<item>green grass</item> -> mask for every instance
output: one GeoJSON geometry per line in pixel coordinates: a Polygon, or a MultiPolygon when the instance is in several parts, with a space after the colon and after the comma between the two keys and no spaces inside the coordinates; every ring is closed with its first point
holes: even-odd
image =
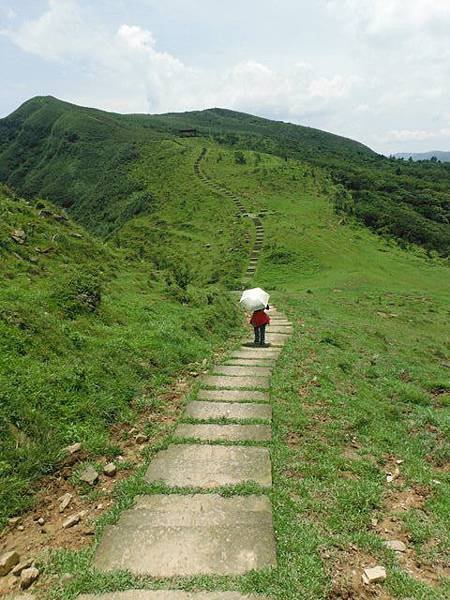
{"type": "MultiPolygon", "coordinates": [[[[0,291],[0,524],[30,505],[39,478],[52,472],[64,457],[64,446],[80,441],[88,455],[113,457],[121,452],[118,445],[107,431],[115,423],[133,423],[143,410],[153,414],[163,413],[168,407],[154,400],[174,379],[197,367],[214,351],[225,348],[241,324],[237,310],[229,304],[226,288],[238,280],[246,251],[239,244],[241,225],[229,218],[230,206],[204,193],[202,214],[216,213],[215,225],[221,224],[225,233],[220,242],[205,249],[205,240],[211,236],[207,226],[202,230],[199,216],[191,219],[191,210],[195,212],[199,191],[193,184],[193,192],[185,195],[184,206],[166,203],[160,217],[167,221],[163,229],[166,233],[157,244],[143,237],[140,252],[137,243],[132,246],[131,232],[137,230],[136,222],[128,221],[127,230],[105,244],[74,223],[51,203],[42,201],[30,205],[4,188],[0,189],[0,250],[2,257],[0,271],[4,284],[0,291]],[[175,222],[189,219],[192,226],[187,234],[177,235],[175,222]],[[22,245],[11,237],[15,230],[23,230],[26,236],[22,245]],[[201,265],[196,269],[192,257],[201,257],[201,265]]],[[[153,225],[141,219],[142,227],[151,232],[153,225]]]]}
{"type": "MultiPolygon", "coordinates": [[[[279,600],[326,600],[354,593],[343,580],[332,581],[335,566],[352,568],[355,554],[361,556],[364,565],[385,564],[389,575],[383,586],[392,599],[443,600],[450,592],[448,580],[433,586],[410,577],[393,553],[382,546],[383,537],[372,527],[372,519],[383,520],[392,492],[423,493],[423,506],[398,512],[398,524],[423,566],[444,565],[448,551],[450,479],[445,467],[448,463],[449,405],[447,367],[449,342],[447,332],[449,286],[448,269],[440,259],[430,259],[419,249],[407,252],[350,222],[344,225],[331,204],[332,185],[326,177],[312,176],[308,166],[298,163],[285,165],[273,157],[263,155],[255,172],[252,152],[247,154],[247,164],[237,167],[232,154],[210,145],[204,169],[231,188],[244,194],[249,210],[268,209],[264,221],[267,242],[254,282],[273,291],[273,300],[294,323],[294,331],[279,360],[272,379],[273,441],[266,444],[272,456],[274,487],[265,491],[252,484],[216,490],[174,489],[158,484],[149,486],[142,482],[143,469],[116,490],[117,505],[98,526],[97,540],[104,525],[115,521],[136,495],[146,493],[202,493],[240,494],[267,493],[272,503],[277,542],[278,567],[237,577],[200,577],[165,580],[135,577],[128,573],[100,574],[90,567],[95,546],[79,553],[57,553],[46,569],[55,582],[64,571],[75,574],[69,585],[55,588],[49,597],[70,600],[79,593],[133,589],[238,590],[244,593],[260,593],[279,600]],[[386,473],[397,459],[402,460],[399,478],[387,484],[386,473]]],[[[169,431],[162,447],[177,439],[169,431]]]]}
{"type": "MultiPolygon", "coordinates": [[[[278,138],[267,154],[248,150],[262,139],[247,138],[245,118],[239,141],[204,139],[177,141],[171,131],[191,116],[168,118],[116,117],[83,109],[82,113],[57,114],[53,153],[38,166],[21,159],[17,148],[29,147],[30,139],[16,138],[2,164],[30,197],[43,190],[104,240],[61,218],[59,210],[45,202],[32,207],[3,190],[1,196],[1,274],[6,284],[0,292],[1,507],[3,519],[28,505],[36,479],[56,467],[63,446],[80,439],[89,451],[88,461],[120,452],[106,433],[112,423],[133,422],[140,410],[161,414],[169,409],[159,393],[177,376],[197,367],[215,350],[224,349],[241,324],[224,290],[238,286],[253,233],[248,220],[237,220],[232,202],[208,190],[193,174],[193,163],[204,146],[209,147],[202,169],[241,195],[249,211],[262,214],[266,242],[253,282],[272,291],[272,298],[294,324],[294,332],[274,371],[271,390],[274,436],[270,445],[275,486],[267,492],[272,502],[278,546],[278,568],[234,578],[204,577],[166,581],[132,577],[127,573],[98,574],[90,566],[95,545],[79,552],[58,552],[43,568],[51,588],[50,598],[70,600],[81,592],[129,589],[133,587],[230,590],[259,593],[281,600],[325,600],[354,593],[331,576],[336,565],[352,567],[355,554],[388,567],[385,589],[393,599],[440,600],[450,595],[449,581],[432,586],[413,579],[385,547],[371,520],[384,518],[394,494],[419,494],[423,501],[393,516],[423,566],[436,569],[448,562],[450,523],[448,337],[450,281],[447,263],[415,245],[403,250],[396,242],[373,235],[345,213],[337,214],[334,204],[342,191],[307,152],[307,162],[277,158],[285,147],[278,138]],[[10,240],[12,228],[24,228],[28,239],[22,245],[10,240]],[[385,475],[400,458],[400,477],[388,484],[385,475]],[[64,572],[75,575],[69,583],[59,583],[64,572]],[[69,199],[57,196],[67,184],[69,199]],[[88,168],[76,189],[77,173],[88,168]],[[112,129],[114,144],[104,144],[112,129]],[[245,159],[236,161],[235,146],[245,159]],[[95,189],[99,168],[104,175],[95,189]]],[[[142,467],[115,489],[115,507],[99,521],[96,536],[142,493],[184,493],[199,491],[145,485],[142,467]]],[[[372,162],[378,160],[364,147],[311,133],[317,152],[324,143],[323,157],[372,162]]],[[[146,461],[173,439],[173,428],[162,425],[151,433],[146,461]]],[[[15,115],[26,123],[20,135],[33,137],[33,129],[49,122],[48,105],[40,116],[15,115]]],[[[251,484],[218,491],[224,494],[267,493],[251,484]]],[[[217,114],[206,112],[199,122],[210,116],[213,137],[217,114]]],[[[229,115],[218,112],[226,135],[229,115]]],[[[195,397],[196,385],[185,401],[195,397]]]]}

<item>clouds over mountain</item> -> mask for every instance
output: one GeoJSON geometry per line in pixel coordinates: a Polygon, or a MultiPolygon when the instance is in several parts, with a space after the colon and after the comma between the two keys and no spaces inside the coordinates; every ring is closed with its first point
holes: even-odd
{"type": "MultiPolygon", "coordinates": [[[[105,2],[89,3],[85,0],[48,0],[41,13],[27,18],[13,19],[2,28],[3,37],[22,51],[54,65],[64,74],[71,73],[71,84],[57,82],[49,92],[69,100],[111,110],[130,112],[161,112],[223,106],[276,118],[301,122],[356,137],[372,145],[394,144],[392,151],[408,138],[391,132],[434,131],[445,137],[446,125],[442,107],[450,103],[449,80],[449,47],[446,32],[450,26],[450,4],[445,0],[411,0],[406,4],[401,0],[320,0],[309,10],[306,1],[286,0],[285,15],[298,15],[300,32],[307,33],[307,25],[300,18],[307,10],[318,29],[317,39],[299,45],[299,52],[292,52],[294,41],[290,39],[290,53],[283,47],[282,32],[278,34],[276,47],[268,38],[262,55],[260,42],[246,49],[247,56],[235,57],[232,28],[222,34],[229,37],[230,57],[223,49],[219,68],[191,59],[211,50],[202,44],[201,32],[192,33],[190,59],[186,59],[161,47],[158,32],[152,25],[152,2],[148,0],[129,0],[125,20],[115,23],[106,17],[105,2]],[[133,5],[148,6],[145,27],[139,19],[133,21],[133,5]]],[[[267,15],[265,8],[275,9],[268,0],[260,0],[248,27],[256,27],[267,15]]],[[[209,3],[210,12],[202,17],[202,27],[217,22],[217,16],[209,3]]],[[[409,137],[414,143],[424,139],[418,135],[409,137]]],[[[181,31],[174,26],[172,35],[177,36],[181,31]]],[[[285,26],[292,36],[292,24],[285,26]]],[[[201,9],[192,3],[192,11],[201,9]]],[[[176,0],[168,0],[168,7],[176,0]]]]}

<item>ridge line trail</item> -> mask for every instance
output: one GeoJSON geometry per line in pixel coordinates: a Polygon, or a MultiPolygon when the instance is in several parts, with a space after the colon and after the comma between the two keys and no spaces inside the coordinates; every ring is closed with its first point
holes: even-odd
{"type": "Polygon", "coordinates": [[[243,279],[243,285],[247,284],[254,276],[264,242],[264,229],[262,221],[258,216],[248,212],[243,202],[241,197],[221,184],[216,183],[211,176],[203,172],[201,165],[208,151],[207,148],[203,148],[199,156],[194,163],[194,172],[202,181],[206,185],[215,192],[232,200],[238,210],[239,214],[243,217],[249,218],[253,223],[255,230],[255,239],[252,251],[249,258],[248,266],[243,279]]]}

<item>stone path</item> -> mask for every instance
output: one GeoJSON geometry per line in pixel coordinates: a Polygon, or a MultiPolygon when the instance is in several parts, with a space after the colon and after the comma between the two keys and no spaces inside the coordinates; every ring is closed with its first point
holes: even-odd
{"type": "MultiPolygon", "coordinates": [[[[252,570],[276,566],[276,550],[270,501],[263,491],[272,485],[270,455],[266,444],[270,442],[272,413],[269,401],[270,376],[283,345],[289,337],[291,326],[275,309],[273,320],[275,333],[268,332],[269,340],[275,339],[278,347],[259,348],[243,345],[203,377],[197,399],[188,403],[181,423],[177,427],[174,434],[176,441],[157,454],[150,463],[144,479],[149,483],[163,485],[168,492],[138,497],[133,507],[123,512],[115,525],[107,527],[97,549],[94,561],[95,567],[103,572],[127,569],[135,574],[161,578],[203,575],[239,576],[252,570]],[[260,485],[260,494],[220,496],[215,490],[248,482],[260,485]],[[278,333],[281,322],[287,333],[278,333]]],[[[261,596],[244,596],[236,592],[184,592],[175,590],[159,591],[132,590],[95,596],[81,596],[86,600],[267,600],[261,596]]]]}
{"type": "MultiPolygon", "coordinates": [[[[269,402],[270,378],[276,362],[292,330],[292,324],[273,306],[271,312],[272,323],[267,336],[272,346],[261,349],[248,343],[234,351],[202,378],[197,398],[187,404],[183,419],[174,432],[176,442],[158,453],[151,462],[145,475],[146,482],[161,485],[162,493],[138,497],[133,507],[123,512],[115,525],[107,527],[98,546],[94,560],[95,567],[102,572],[128,570],[134,574],[160,578],[206,575],[239,576],[254,570],[276,566],[276,549],[271,504],[265,492],[272,484],[270,454],[266,445],[270,442],[272,411],[269,402]],[[257,484],[260,488],[260,494],[220,496],[216,491],[225,487],[248,483],[257,484]]],[[[200,592],[132,590],[99,595],[81,596],[83,600],[269,600],[259,595],[243,595],[237,592],[200,592]]],[[[194,165],[195,172],[210,188],[233,201],[240,215],[251,219],[255,227],[255,241],[243,282],[246,286],[255,273],[264,238],[263,226],[259,217],[247,212],[241,198],[202,172],[201,163],[207,153],[205,148],[194,165]]]]}
{"type": "MultiPolygon", "coordinates": [[[[223,185],[213,180],[208,174],[203,172],[201,165],[207,153],[207,149],[205,147],[194,164],[194,171],[197,177],[214,192],[229,199],[235,204],[239,216],[251,219],[255,229],[255,236],[252,250],[247,268],[243,280],[245,288],[251,279],[252,279],[256,272],[257,265],[264,242],[264,229],[263,224],[259,216],[247,211],[243,199],[234,192],[223,185]]],[[[247,237],[247,241],[250,242],[250,237],[247,237]]]]}

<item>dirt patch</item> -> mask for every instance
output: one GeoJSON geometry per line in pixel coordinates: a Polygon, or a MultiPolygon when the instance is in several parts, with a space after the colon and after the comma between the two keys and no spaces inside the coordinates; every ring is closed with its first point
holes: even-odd
{"type": "Polygon", "coordinates": [[[424,504],[430,492],[424,487],[416,487],[403,490],[394,489],[389,492],[385,502],[384,516],[378,521],[373,521],[373,528],[383,540],[401,540],[406,546],[406,552],[395,552],[400,566],[413,578],[431,585],[439,584],[439,579],[450,576],[450,570],[443,557],[441,560],[435,559],[431,562],[418,557],[412,544],[411,537],[404,529],[402,515],[412,509],[424,511],[424,504]]]}
{"type": "Polygon", "coordinates": [[[386,592],[381,584],[373,584],[367,585],[363,583],[362,576],[364,569],[369,567],[373,567],[379,564],[375,559],[360,549],[355,545],[351,544],[350,547],[335,552],[334,556],[327,552],[322,553],[323,561],[329,564],[330,576],[332,586],[330,591],[327,596],[327,600],[391,600],[391,596],[386,592]]]}
{"type": "Polygon", "coordinates": [[[301,437],[299,433],[295,432],[289,432],[287,436],[286,437],[286,444],[291,448],[295,448],[299,446],[300,444],[301,437]]]}
{"type": "MultiPolygon", "coordinates": [[[[143,451],[147,444],[140,444],[135,440],[136,434],[142,432],[150,425],[162,425],[157,435],[151,437],[151,445],[157,443],[166,436],[171,425],[178,420],[183,403],[183,398],[189,387],[189,381],[180,378],[171,389],[158,398],[158,405],[162,408],[151,412],[144,409],[132,427],[126,424],[118,424],[111,428],[110,435],[111,442],[120,448],[121,456],[113,461],[118,467],[116,475],[112,478],[100,473],[98,482],[90,489],[74,485],[71,480],[74,472],[88,456],[82,450],[68,457],[54,474],[40,480],[33,508],[18,519],[13,519],[0,535],[0,554],[12,550],[17,550],[22,560],[44,558],[47,552],[58,549],[77,550],[90,544],[94,534],[97,519],[114,504],[114,489],[117,483],[127,478],[131,471],[143,463],[143,451]],[[80,522],[71,528],[63,529],[63,523],[70,515],[81,514],[80,522]],[[59,512],[60,498],[65,494],[72,494],[72,500],[63,513],[59,512]]],[[[0,578],[0,595],[18,590],[18,578],[13,575],[0,578]]],[[[106,465],[111,460],[95,456],[93,463],[106,465]]],[[[33,588],[45,588],[45,581],[42,577],[33,588]]]]}

